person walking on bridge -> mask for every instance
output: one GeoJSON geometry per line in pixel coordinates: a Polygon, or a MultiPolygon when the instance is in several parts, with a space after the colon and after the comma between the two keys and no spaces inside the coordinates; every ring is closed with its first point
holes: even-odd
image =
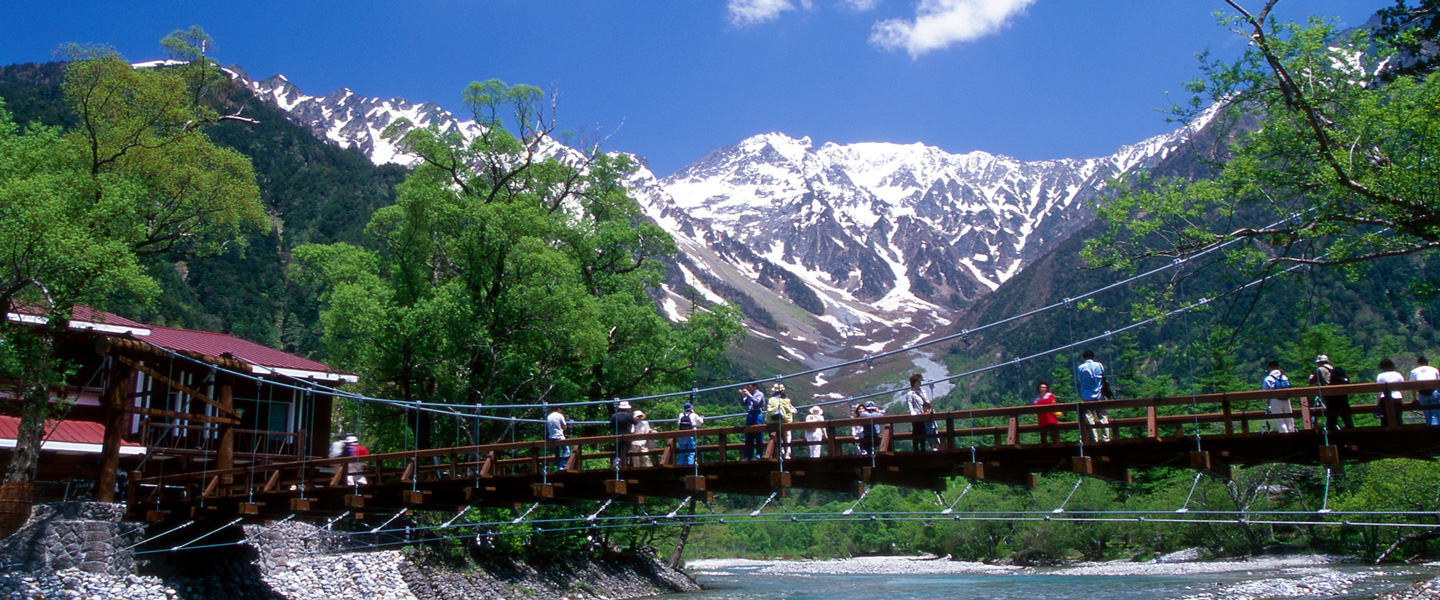
{"type": "MultiPolygon", "coordinates": [[[[622,401],[618,403],[616,411],[611,417],[612,426],[614,435],[618,437],[633,433],[637,422],[631,411],[632,407],[628,401],[622,401]]],[[[627,449],[627,442],[617,439],[614,458],[612,460],[612,468],[617,468],[623,465],[623,459],[627,449]]]]}
{"type": "MultiPolygon", "coordinates": [[[[910,415],[920,415],[933,414],[934,410],[930,400],[921,388],[923,376],[916,372],[909,377],[910,386],[905,393],[904,397],[910,415]]],[[[930,440],[935,436],[936,430],[934,421],[926,421],[919,423],[912,423],[912,449],[918,453],[930,450],[930,440]]]]}
{"type": "MultiPolygon", "coordinates": [[[[1440,389],[1434,388],[1417,390],[1416,397],[1422,406],[1431,407],[1424,410],[1425,421],[1427,425],[1434,426],[1440,425],[1440,389]]],[[[1430,365],[1426,357],[1421,355],[1416,358],[1417,366],[1410,372],[1409,379],[1413,381],[1440,381],[1440,370],[1430,365]]]]}
{"type": "MultiPolygon", "coordinates": [[[[1061,443],[1058,422],[1059,412],[1043,412],[1037,414],[1037,424],[1039,428],[1041,445],[1047,443],[1047,439],[1053,439],[1053,443],[1057,444],[1061,443]]],[[[1056,397],[1050,390],[1048,382],[1041,381],[1037,385],[1037,396],[1031,404],[1036,405],[1056,405],[1056,397]]]]}
{"type": "MultiPolygon", "coordinates": [[[[1350,412],[1349,398],[1347,394],[1322,391],[1320,399],[1326,418],[1326,427],[1332,431],[1339,431],[1341,422],[1348,428],[1354,428],[1353,416],[1350,412]]],[[[1321,354],[1315,358],[1316,368],[1309,378],[1310,386],[1323,386],[1344,385],[1350,382],[1343,368],[1333,365],[1327,355],[1321,354]]]]}
{"type": "MultiPolygon", "coordinates": [[[[1279,433],[1292,433],[1296,431],[1293,417],[1288,416],[1294,411],[1290,398],[1270,398],[1267,405],[1267,414],[1272,416],[1271,422],[1273,430],[1279,433]]],[[[1290,388],[1290,383],[1287,376],[1283,373],[1277,360],[1271,360],[1267,365],[1268,372],[1262,381],[1262,390],[1269,391],[1290,388]]]]}
{"type": "MultiPolygon", "coordinates": [[[[1081,401],[1100,401],[1103,397],[1106,386],[1104,365],[1094,359],[1094,352],[1087,349],[1082,354],[1083,362],[1077,367],[1076,380],[1081,401]]],[[[1111,430],[1109,426],[1108,411],[1103,409],[1083,411],[1083,418],[1092,440],[1096,442],[1111,442],[1111,430]]]]}
{"type": "MultiPolygon", "coordinates": [[[[649,453],[649,440],[640,439],[631,441],[630,453],[631,465],[637,467],[649,467],[653,465],[649,453]]],[[[642,411],[637,411],[633,414],[636,421],[633,434],[648,434],[654,432],[647,419],[646,414],[642,411]]]]}
{"type": "MultiPolygon", "coordinates": [[[[1377,406],[1375,414],[1380,420],[1382,426],[1389,425],[1398,425],[1402,423],[1389,423],[1386,410],[1386,402],[1403,403],[1403,391],[1397,390],[1392,390],[1387,393],[1386,391],[1377,392],[1377,406]]],[[[1400,383],[1405,380],[1404,376],[1397,371],[1394,362],[1389,358],[1383,358],[1379,364],[1381,371],[1376,378],[1376,383],[1400,383]]],[[[1401,420],[1397,409],[1397,421],[1401,420]]]]}
{"type": "Polygon", "coordinates": [[[790,446],[792,439],[793,430],[785,430],[781,432],[781,425],[792,423],[797,410],[786,394],[784,383],[775,383],[772,388],[772,395],[767,403],[766,410],[776,427],[776,434],[772,434],[772,440],[777,440],[781,444],[778,450],[780,456],[786,459],[791,458],[790,446]]]}
{"type": "MultiPolygon", "coordinates": [[[[880,433],[879,429],[881,425],[872,422],[865,423],[863,431],[863,440],[862,447],[869,453],[878,454],[880,450],[880,433]]],[[[864,412],[859,416],[869,419],[874,419],[883,416],[883,413],[873,401],[867,401],[864,405],[864,412]]]]}
{"type": "MultiPolygon", "coordinates": [[[[740,390],[742,408],[746,411],[746,426],[763,425],[766,400],[758,385],[754,383],[749,383],[740,390]]],[[[758,432],[753,433],[747,432],[744,436],[744,460],[754,460],[759,456],[763,442],[762,434],[758,432]]]]}
{"type": "Polygon", "coordinates": [[[819,424],[824,422],[823,409],[818,405],[809,407],[808,416],[804,419],[808,423],[815,423],[817,426],[805,430],[804,435],[808,445],[809,453],[811,458],[821,458],[821,444],[826,438],[826,431],[824,427],[819,424]]]}
{"type": "MultiPolygon", "coordinates": [[[[694,411],[692,403],[686,402],[683,406],[682,411],[677,420],[677,429],[681,431],[692,431],[703,426],[704,421],[703,417],[694,411]]],[[[696,438],[693,435],[679,438],[677,443],[678,449],[678,464],[684,466],[692,466],[696,464],[696,438]]]]}
{"type": "MultiPolygon", "coordinates": [[[[863,425],[855,425],[851,427],[851,436],[856,439],[856,453],[859,455],[866,455],[867,451],[865,445],[865,432],[866,427],[863,425]]],[[[856,405],[852,414],[853,418],[864,418],[866,410],[864,405],[856,405]]]]}
{"type": "Polygon", "coordinates": [[[563,443],[566,437],[567,422],[563,413],[563,407],[556,406],[546,417],[546,438],[552,446],[551,450],[555,463],[555,470],[561,470],[565,468],[570,454],[570,448],[563,443]]]}

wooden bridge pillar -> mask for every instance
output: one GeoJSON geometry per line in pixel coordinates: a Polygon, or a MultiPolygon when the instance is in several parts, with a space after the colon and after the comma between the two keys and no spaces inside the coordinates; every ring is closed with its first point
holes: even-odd
{"type": "MultiPolygon", "coordinates": [[[[119,450],[123,433],[124,420],[127,413],[123,410],[124,390],[134,388],[134,369],[121,366],[113,368],[110,388],[104,391],[104,430],[100,463],[100,469],[97,480],[96,501],[107,503],[114,502],[115,490],[119,465],[119,450]]],[[[128,481],[135,482],[139,478],[133,478],[128,481]]],[[[130,487],[134,488],[136,484],[131,483],[130,487]]],[[[127,489],[127,498],[131,493],[127,489]]]]}

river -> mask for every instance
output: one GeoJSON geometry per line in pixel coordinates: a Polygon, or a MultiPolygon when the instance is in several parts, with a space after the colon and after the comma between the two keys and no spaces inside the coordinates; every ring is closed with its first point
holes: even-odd
{"type": "Polygon", "coordinates": [[[701,592],[670,596],[665,600],[1042,600],[1053,599],[1128,600],[1242,600],[1268,598],[1327,599],[1373,598],[1379,593],[1401,589],[1416,581],[1436,577],[1437,565],[1409,567],[1376,567],[1335,562],[1319,557],[1296,557],[1292,559],[1263,559],[1223,563],[1158,564],[1152,563],[1110,563],[1072,568],[1027,568],[997,567],[940,560],[892,559],[859,559],[813,562],[691,561],[691,573],[707,589],[701,592]]]}

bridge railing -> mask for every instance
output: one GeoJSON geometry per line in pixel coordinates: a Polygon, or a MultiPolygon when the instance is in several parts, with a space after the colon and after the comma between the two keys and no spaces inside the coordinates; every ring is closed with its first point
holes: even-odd
{"type": "Polygon", "coordinates": [[[589,473],[681,468],[681,439],[695,439],[695,461],[703,465],[744,461],[746,433],[763,435],[759,460],[809,460],[809,448],[819,445],[828,457],[859,454],[859,450],[888,454],[914,451],[899,444],[923,436],[924,423],[935,423],[930,445],[940,451],[955,451],[977,447],[1019,447],[1042,429],[1034,421],[1040,413],[1060,413],[1060,428],[1073,441],[1088,433],[1079,425],[1086,411],[1109,411],[1113,440],[1256,434],[1266,420],[1292,418],[1301,431],[1317,429],[1317,416],[1345,412],[1334,406],[1322,409],[1311,407],[1310,397],[1346,394],[1358,399],[1347,412],[1364,418],[1362,427],[1418,427],[1402,424],[1401,413],[1427,408],[1414,401],[1375,401],[1378,393],[1430,389],[1434,382],[1404,382],[1391,384],[1364,383],[1324,387],[1299,387],[1269,391],[1247,391],[1029,406],[979,408],[922,415],[902,415],[657,432],[637,435],[580,437],[561,441],[540,440],[375,454],[359,458],[300,459],[219,471],[195,472],[144,478],[132,475],[131,502],[209,498],[300,489],[320,489],[415,483],[439,480],[479,480],[512,475],[536,476],[543,472],[589,473]],[[1262,403],[1271,398],[1293,398],[1293,410],[1284,414],[1268,413],[1262,403]],[[822,442],[805,441],[805,430],[824,430],[822,442]],[[854,427],[871,428],[874,437],[854,434],[854,427]],[[1372,413],[1384,416],[1379,425],[1370,425],[1372,413]],[[568,457],[559,459],[560,447],[569,448],[568,457]],[[783,432],[791,432],[791,442],[783,442],[783,432]]]}

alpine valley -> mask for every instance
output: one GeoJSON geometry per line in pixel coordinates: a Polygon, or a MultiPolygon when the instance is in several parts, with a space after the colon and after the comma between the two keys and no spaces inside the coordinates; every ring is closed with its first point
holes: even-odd
{"type": "MultiPolygon", "coordinates": [[[[700,302],[733,301],[744,310],[750,335],[741,360],[751,372],[792,372],[895,349],[949,329],[960,313],[1092,220],[1088,206],[1113,178],[1156,167],[1180,151],[1204,122],[1120,148],[1111,156],[1027,162],[977,151],[955,155],[921,144],[868,143],[819,145],[779,133],[760,134],[714,151],[674,173],[662,177],[648,170],[642,157],[629,185],[649,216],[675,237],[682,253],[670,266],[660,305],[676,319],[700,302]]],[[[257,82],[234,68],[235,79],[316,136],[342,148],[358,150],[377,164],[414,162],[380,134],[402,116],[418,126],[473,134],[479,125],[456,118],[436,104],[364,97],[344,88],[322,96],[307,95],[280,74],[257,82]]],[[[918,362],[934,364],[926,354],[913,353],[918,362]]],[[[823,375],[808,383],[823,386],[823,375]]]]}

